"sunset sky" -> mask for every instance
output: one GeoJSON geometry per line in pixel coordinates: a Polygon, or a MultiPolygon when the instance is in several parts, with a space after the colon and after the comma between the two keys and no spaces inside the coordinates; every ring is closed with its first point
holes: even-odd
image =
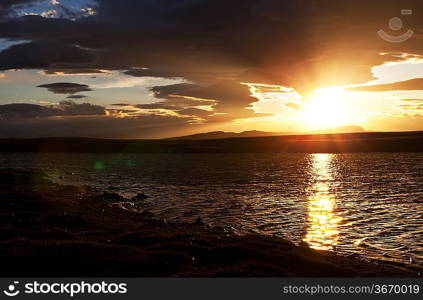
{"type": "Polygon", "coordinates": [[[400,131],[423,130],[423,1],[352,1],[306,0],[288,1],[266,0],[227,1],[213,0],[122,0],[118,1],[96,0],[0,0],[0,137],[81,136],[111,138],[158,138],[212,131],[236,131],[257,130],[279,132],[306,132],[348,125],[358,125],[373,131],[400,131]],[[378,36],[379,29],[395,37],[412,30],[412,37],[402,43],[391,43],[378,36]],[[394,17],[401,18],[403,26],[396,31],[387,23],[394,17]],[[400,14],[403,9],[412,10],[412,14],[400,14]]]}

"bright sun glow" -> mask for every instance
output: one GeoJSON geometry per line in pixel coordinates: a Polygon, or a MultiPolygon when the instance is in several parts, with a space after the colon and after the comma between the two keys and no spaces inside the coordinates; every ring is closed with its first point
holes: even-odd
{"type": "Polygon", "coordinates": [[[345,101],[346,91],[342,88],[333,87],[329,88],[323,88],[316,90],[314,94],[304,105],[302,116],[304,122],[308,129],[314,130],[319,129],[326,129],[346,125],[347,119],[347,110],[345,106],[345,101]]]}

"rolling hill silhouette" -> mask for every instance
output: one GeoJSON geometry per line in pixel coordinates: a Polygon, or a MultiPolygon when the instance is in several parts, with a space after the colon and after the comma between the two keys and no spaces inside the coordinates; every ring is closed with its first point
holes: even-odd
{"type": "MultiPolygon", "coordinates": [[[[268,132],[262,131],[253,130],[249,131],[244,131],[239,133],[233,132],[216,131],[183,136],[164,139],[167,140],[196,140],[219,139],[231,138],[244,137],[256,137],[275,136],[294,135],[298,135],[302,133],[296,132],[268,132]]],[[[309,134],[335,133],[346,133],[365,132],[365,129],[359,126],[353,125],[344,126],[325,130],[310,132],[306,133],[309,134]]]]}

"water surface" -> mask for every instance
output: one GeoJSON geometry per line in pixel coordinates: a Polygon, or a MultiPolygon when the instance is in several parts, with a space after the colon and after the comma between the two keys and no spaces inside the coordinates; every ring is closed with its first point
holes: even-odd
{"type": "Polygon", "coordinates": [[[302,154],[74,154],[13,154],[0,154],[0,167],[48,169],[51,177],[62,183],[81,184],[90,184],[102,190],[117,192],[129,198],[139,192],[149,195],[149,199],[137,204],[141,210],[146,209],[164,218],[174,221],[194,221],[199,215],[206,222],[216,225],[230,226],[241,232],[252,231],[283,236],[296,243],[305,242],[314,248],[334,251],[346,254],[357,254],[365,258],[382,259],[395,263],[423,265],[423,154],[419,153],[302,154]]]}

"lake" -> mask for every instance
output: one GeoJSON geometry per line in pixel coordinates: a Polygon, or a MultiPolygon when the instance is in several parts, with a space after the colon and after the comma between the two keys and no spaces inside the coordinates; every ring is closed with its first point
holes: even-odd
{"type": "Polygon", "coordinates": [[[46,169],[53,180],[67,184],[89,184],[101,190],[118,193],[128,198],[140,193],[148,194],[148,198],[136,204],[140,211],[147,210],[170,221],[193,222],[198,216],[211,225],[229,226],[241,233],[251,231],[282,236],[296,243],[306,243],[313,248],[357,255],[369,259],[384,260],[393,263],[423,265],[423,153],[366,153],[344,154],[117,154],[46,154],[10,153],[0,155],[0,168],[37,168],[46,169]]]}

